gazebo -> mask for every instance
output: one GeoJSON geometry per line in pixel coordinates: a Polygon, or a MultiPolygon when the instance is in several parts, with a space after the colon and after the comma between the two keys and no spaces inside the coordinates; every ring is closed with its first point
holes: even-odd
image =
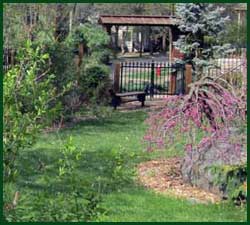
{"type": "MultiPolygon", "coordinates": [[[[172,60],[173,54],[173,42],[176,41],[181,33],[178,27],[179,18],[172,16],[155,16],[135,15],[100,15],[98,22],[104,27],[109,35],[111,35],[111,28],[114,27],[115,29],[115,46],[118,46],[118,37],[119,27],[124,26],[151,27],[166,27],[168,30],[169,34],[169,59],[170,63],[172,60]]],[[[164,34],[162,40],[162,44],[164,51],[166,48],[165,44],[166,42],[166,34],[164,34]]],[[[142,45],[142,37],[140,40],[140,45],[142,45]]],[[[140,54],[141,56],[141,51],[142,49],[140,46],[140,54]]]]}

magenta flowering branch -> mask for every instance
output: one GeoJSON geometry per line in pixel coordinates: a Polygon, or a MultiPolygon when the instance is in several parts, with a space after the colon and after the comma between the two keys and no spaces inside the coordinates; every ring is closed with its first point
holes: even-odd
{"type": "MultiPolygon", "coordinates": [[[[190,91],[188,95],[182,96],[168,97],[166,100],[166,106],[160,111],[150,115],[146,122],[149,126],[144,139],[149,145],[148,150],[163,148],[166,148],[167,144],[172,143],[174,135],[183,135],[187,137],[185,150],[190,151],[190,148],[198,150],[211,145],[218,140],[226,142],[229,141],[230,128],[235,120],[245,121],[245,117],[240,113],[243,100],[235,95],[233,87],[223,79],[211,76],[209,77],[204,77],[190,85],[190,91]],[[204,136],[200,139],[197,139],[197,132],[202,132],[204,136]]],[[[234,145],[238,146],[239,142],[234,145]]]]}

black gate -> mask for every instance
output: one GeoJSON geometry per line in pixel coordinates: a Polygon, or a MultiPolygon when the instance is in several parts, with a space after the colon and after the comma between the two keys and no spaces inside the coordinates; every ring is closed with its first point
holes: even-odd
{"type": "Polygon", "coordinates": [[[119,92],[121,93],[137,91],[145,91],[151,97],[162,97],[162,95],[173,95],[184,94],[185,90],[184,67],[182,64],[174,64],[170,65],[165,62],[136,62],[133,61],[129,62],[122,62],[120,69],[120,77],[119,92]]]}

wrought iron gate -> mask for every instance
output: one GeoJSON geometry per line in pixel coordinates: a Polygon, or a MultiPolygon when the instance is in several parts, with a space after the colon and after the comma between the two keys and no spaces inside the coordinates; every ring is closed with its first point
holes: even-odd
{"type": "Polygon", "coordinates": [[[122,62],[120,66],[119,93],[138,91],[144,91],[152,97],[160,97],[163,95],[171,95],[184,94],[185,90],[184,66],[180,64],[170,65],[165,62],[137,62],[131,61],[133,62],[122,62]]]}

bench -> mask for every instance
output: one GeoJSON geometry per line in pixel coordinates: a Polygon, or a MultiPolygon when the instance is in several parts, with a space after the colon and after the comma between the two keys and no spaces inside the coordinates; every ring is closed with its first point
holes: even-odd
{"type": "Polygon", "coordinates": [[[145,100],[146,96],[146,92],[140,91],[131,92],[119,93],[115,93],[113,90],[109,90],[110,93],[112,98],[111,104],[114,108],[115,109],[122,103],[136,101],[140,101],[141,103],[142,108],[144,105],[145,100]],[[136,98],[130,98],[134,96],[136,98]]]}

